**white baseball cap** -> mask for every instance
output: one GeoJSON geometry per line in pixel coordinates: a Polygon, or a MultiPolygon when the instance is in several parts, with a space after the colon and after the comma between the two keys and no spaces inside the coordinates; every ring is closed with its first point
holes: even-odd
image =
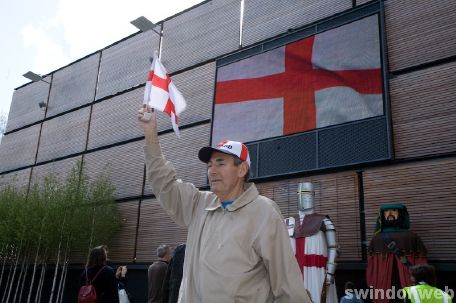
{"type": "Polygon", "coordinates": [[[223,140],[214,147],[207,146],[200,149],[198,155],[199,159],[203,162],[208,163],[210,159],[213,152],[216,151],[236,156],[241,160],[247,162],[250,168],[250,159],[249,152],[247,146],[242,143],[237,141],[223,140]]]}

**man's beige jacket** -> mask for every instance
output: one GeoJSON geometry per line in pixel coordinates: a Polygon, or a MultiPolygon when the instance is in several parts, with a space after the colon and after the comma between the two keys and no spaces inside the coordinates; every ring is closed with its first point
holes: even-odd
{"type": "Polygon", "coordinates": [[[304,289],[302,275],[292,251],[287,230],[279,210],[275,202],[259,194],[254,184],[247,184],[243,194],[225,209],[221,206],[221,202],[213,192],[200,191],[192,184],[176,180],[175,171],[171,163],[164,159],[158,144],[144,146],[148,178],[161,205],[176,223],[188,228],[187,244],[185,254],[183,276],[179,298],[180,303],[215,303],[254,302],[265,303],[274,302],[307,303],[311,302],[304,289]]]}

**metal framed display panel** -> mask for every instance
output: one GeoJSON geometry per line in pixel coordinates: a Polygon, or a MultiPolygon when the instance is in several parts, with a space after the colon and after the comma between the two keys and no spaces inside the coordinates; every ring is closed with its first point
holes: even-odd
{"type": "Polygon", "coordinates": [[[356,7],[343,13],[268,40],[220,59],[217,63],[217,68],[211,132],[211,145],[215,145],[221,140],[227,139],[245,142],[250,148],[253,179],[262,178],[385,161],[393,159],[387,62],[386,58],[384,12],[382,3],[376,2],[360,7],[356,7]]]}

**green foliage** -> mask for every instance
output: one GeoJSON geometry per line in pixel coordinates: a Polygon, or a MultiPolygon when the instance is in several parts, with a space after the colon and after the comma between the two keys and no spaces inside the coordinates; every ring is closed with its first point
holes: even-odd
{"type": "Polygon", "coordinates": [[[40,183],[30,186],[29,190],[23,188],[7,187],[0,191],[0,257],[9,259],[18,254],[30,256],[29,262],[33,262],[37,254],[40,262],[46,262],[56,259],[61,250],[66,250],[67,256],[74,252],[86,252],[90,245],[109,244],[111,240],[119,229],[120,223],[119,215],[114,196],[114,188],[106,176],[97,176],[94,180],[90,180],[79,161],[73,168],[65,180],[59,181],[55,175],[49,175],[40,183]]]}
{"type": "Polygon", "coordinates": [[[24,221],[22,213],[18,210],[24,205],[26,189],[15,189],[11,187],[7,187],[0,193],[0,249],[2,252],[2,258],[11,258],[14,251],[20,244],[20,231],[18,228],[22,223],[24,221]]]}

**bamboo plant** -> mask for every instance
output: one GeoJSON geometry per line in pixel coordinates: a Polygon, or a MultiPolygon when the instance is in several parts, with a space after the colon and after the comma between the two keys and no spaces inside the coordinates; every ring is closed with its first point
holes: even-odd
{"type": "Polygon", "coordinates": [[[89,179],[82,164],[78,162],[64,180],[59,180],[57,175],[51,174],[29,187],[18,188],[10,185],[0,190],[0,302],[24,302],[41,302],[45,276],[48,268],[52,266],[53,272],[51,287],[45,291],[49,294],[49,302],[62,302],[69,262],[76,256],[83,254],[94,245],[109,243],[119,229],[119,215],[114,196],[114,188],[106,174],[89,179]]]}

